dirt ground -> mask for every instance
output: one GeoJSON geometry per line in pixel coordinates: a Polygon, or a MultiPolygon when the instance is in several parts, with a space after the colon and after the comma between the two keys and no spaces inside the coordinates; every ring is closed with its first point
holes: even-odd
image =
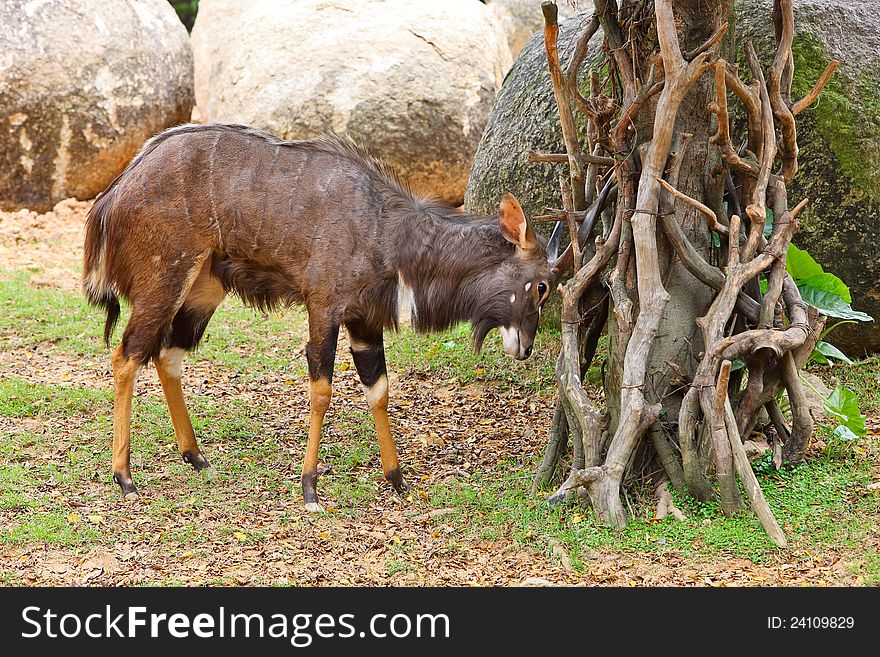
{"type": "MultiPolygon", "coordinates": [[[[140,532],[142,540],[119,542],[88,549],[58,548],[44,541],[0,547],[0,564],[17,577],[32,585],[128,585],[167,580],[195,584],[213,582],[221,573],[238,583],[397,585],[752,585],[853,584],[856,580],[847,567],[847,555],[831,548],[820,554],[789,552],[774,563],[757,564],[742,558],[687,559],[681,556],[597,551],[583,555],[584,570],[574,572],[566,558],[528,548],[508,537],[494,540],[460,537],[456,550],[450,552],[446,538],[457,530],[442,521],[447,509],[425,510],[419,499],[406,501],[384,491],[356,518],[330,514],[317,520],[267,495],[257,513],[245,519],[216,515],[209,508],[198,511],[205,525],[245,523],[273,529],[271,538],[261,544],[219,542],[195,553],[171,553],[154,536],[174,529],[173,517],[162,525],[149,515],[132,513],[123,521],[140,532]],[[411,547],[407,559],[420,563],[421,568],[388,576],[388,557],[403,541],[411,547]],[[279,526],[279,517],[294,514],[294,522],[279,526]]],[[[393,380],[392,411],[401,435],[401,453],[411,475],[428,483],[485,471],[508,459],[539,453],[545,441],[552,399],[524,401],[508,390],[491,385],[433,384],[401,375],[393,380]],[[480,440],[457,439],[454,450],[431,437],[434,429],[453,416],[461,426],[480,426],[480,440]],[[464,401],[452,408],[443,401],[452,396],[464,401]],[[529,424],[534,417],[547,419],[540,427],[529,424]],[[418,414],[406,412],[419,407],[428,409],[418,414]]],[[[90,203],[67,199],[43,216],[27,211],[0,214],[0,271],[39,269],[31,283],[69,290],[77,289],[83,222],[90,203]]],[[[221,399],[243,396],[271,408],[278,426],[307,417],[307,400],[281,379],[247,382],[212,363],[203,361],[188,366],[185,375],[196,393],[221,399]]],[[[31,382],[108,388],[109,361],[74,358],[46,345],[36,349],[14,349],[0,352],[0,371],[7,370],[31,382]]],[[[117,515],[126,503],[106,494],[107,477],[95,476],[94,491],[84,491],[84,502],[71,501],[70,512],[83,519],[117,515]]],[[[339,376],[333,404],[358,406],[363,397],[354,376],[339,376]]],[[[161,394],[154,371],[146,371],[139,382],[138,395],[161,394]]],[[[9,423],[30,423],[29,430],[40,433],[43,420],[0,420],[0,435],[12,428],[9,423]]],[[[64,454],[41,454],[44,459],[61,458],[64,454]]],[[[75,424],[64,429],[77,432],[75,424]]]]}

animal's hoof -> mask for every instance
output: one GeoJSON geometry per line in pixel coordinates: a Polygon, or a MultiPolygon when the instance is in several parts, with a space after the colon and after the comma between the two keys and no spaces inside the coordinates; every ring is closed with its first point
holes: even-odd
{"type": "Polygon", "coordinates": [[[208,469],[211,467],[207,459],[199,452],[186,451],[182,453],[182,457],[185,462],[191,465],[196,472],[208,469]]]}
{"type": "Polygon", "coordinates": [[[386,474],[386,478],[392,485],[395,490],[398,494],[403,494],[410,490],[410,486],[405,482],[399,468],[396,468],[386,474]]]}
{"type": "Polygon", "coordinates": [[[114,473],[113,476],[114,481],[120,486],[124,499],[128,500],[139,499],[136,487],[133,481],[128,473],[114,473]]]}
{"type": "Polygon", "coordinates": [[[305,510],[310,513],[322,513],[326,511],[323,506],[316,502],[308,502],[304,504],[305,510]]]}

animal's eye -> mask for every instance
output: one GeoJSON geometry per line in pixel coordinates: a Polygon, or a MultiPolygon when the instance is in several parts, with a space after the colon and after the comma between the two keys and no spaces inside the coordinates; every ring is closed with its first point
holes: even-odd
{"type": "Polygon", "coordinates": [[[546,293],[547,289],[547,285],[543,282],[539,282],[537,289],[540,296],[542,296],[546,293]]]}

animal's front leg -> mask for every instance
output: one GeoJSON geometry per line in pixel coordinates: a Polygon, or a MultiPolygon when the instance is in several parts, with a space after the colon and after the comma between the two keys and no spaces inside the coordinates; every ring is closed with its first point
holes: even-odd
{"type": "Polygon", "coordinates": [[[332,379],[335,354],[338,338],[339,325],[316,317],[310,312],[309,324],[310,336],[306,349],[309,373],[310,418],[308,443],[304,460],[301,480],[302,484],[304,508],[311,513],[324,511],[318,500],[316,487],[318,474],[317,470],[322,424],[332,396],[332,379]]]}
{"type": "Polygon", "coordinates": [[[391,432],[388,414],[389,389],[384,351],[383,338],[381,330],[369,330],[361,324],[346,324],[351,346],[351,352],[374,420],[384,475],[399,494],[410,489],[402,477],[395,442],[391,432]]]}

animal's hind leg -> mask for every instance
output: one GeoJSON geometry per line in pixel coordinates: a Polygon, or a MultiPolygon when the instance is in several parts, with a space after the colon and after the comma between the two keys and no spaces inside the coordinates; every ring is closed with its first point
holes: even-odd
{"type": "Polygon", "coordinates": [[[409,489],[401,474],[396,446],[391,432],[388,414],[388,383],[382,331],[368,328],[360,324],[346,324],[353,359],[364,389],[373,417],[377,435],[384,475],[399,494],[409,489]]]}
{"type": "Polygon", "coordinates": [[[306,349],[309,373],[310,416],[308,441],[301,479],[305,509],[310,512],[319,512],[324,510],[319,503],[316,489],[317,479],[317,467],[322,424],[332,396],[332,375],[338,338],[339,324],[310,311],[309,320],[310,337],[306,349]]]}
{"type": "Polygon", "coordinates": [[[179,449],[184,461],[190,464],[197,471],[209,468],[210,464],[200,451],[187,409],[181,382],[182,361],[186,351],[178,347],[170,347],[163,350],[154,361],[166,399],[179,449]]]}
{"type": "Polygon", "coordinates": [[[193,350],[197,346],[214,311],[226,294],[218,280],[209,275],[209,265],[205,265],[199,273],[182,306],[173,319],[167,345],[154,360],[169,410],[180,452],[184,461],[190,464],[198,472],[211,466],[199,448],[186,405],[181,380],[182,362],[186,352],[193,350]]]}
{"type": "Polygon", "coordinates": [[[138,494],[130,472],[130,427],[133,391],[141,363],[135,358],[126,355],[121,344],[114,353],[112,359],[114,382],[114,414],[112,470],[114,480],[121,488],[125,499],[138,499],[138,494]]]}
{"type": "Polygon", "coordinates": [[[133,393],[137,375],[141,367],[160,354],[162,347],[167,341],[172,320],[186,293],[192,286],[198,272],[198,260],[180,259],[177,267],[140,281],[137,297],[133,298],[131,315],[123,334],[121,343],[112,358],[114,381],[114,422],[112,470],[114,479],[120,486],[126,499],[137,498],[137,493],[130,471],[130,425],[133,393]]]}

